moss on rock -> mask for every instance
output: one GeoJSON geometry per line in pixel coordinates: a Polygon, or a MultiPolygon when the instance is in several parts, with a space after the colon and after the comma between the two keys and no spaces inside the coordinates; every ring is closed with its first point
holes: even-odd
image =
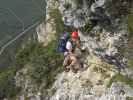
{"type": "Polygon", "coordinates": [[[10,98],[10,100],[11,100],[11,98],[15,97],[19,92],[20,88],[18,86],[17,88],[14,81],[14,77],[16,72],[16,68],[12,67],[14,68],[10,68],[3,70],[0,71],[0,99],[3,100],[3,98],[10,98]]]}
{"type": "Polygon", "coordinates": [[[131,36],[133,36],[133,14],[129,14],[127,20],[127,24],[128,30],[131,36]]]}
{"type": "Polygon", "coordinates": [[[133,87],[133,79],[131,79],[127,77],[120,74],[117,74],[113,76],[110,81],[108,85],[109,88],[111,86],[113,82],[122,82],[132,87],[133,87]]]}

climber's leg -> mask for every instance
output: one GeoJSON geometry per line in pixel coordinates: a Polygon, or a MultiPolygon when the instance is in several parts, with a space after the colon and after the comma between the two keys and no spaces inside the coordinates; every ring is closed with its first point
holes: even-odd
{"type": "Polygon", "coordinates": [[[63,65],[64,68],[67,73],[68,71],[69,73],[70,69],[69,65],[71,64],[71,60],[69,55],[67,55],[64,60],[63,65]]]}
{"type": "Polygon", "coordinates": [[[74,73],[78,73],[77,72],[80,68],[80,64],[76,56],[74,54],[70,56],[71,61],[72,61],[70,65],[70,67],[74,73]]]}

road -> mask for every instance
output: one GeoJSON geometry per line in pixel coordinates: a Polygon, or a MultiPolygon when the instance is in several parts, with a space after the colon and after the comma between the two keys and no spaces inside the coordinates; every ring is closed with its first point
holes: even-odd
{"type": "Polygon", "coordinates": [[[17,34],[20,34],[18,35],[8,42],[3,46],[1,47],[0,51],[0,55],[3,53],[6,48],[7,47],[14,42],[19,38],[25,34],[28,33],[26,32],[33,28],[39,24],[39,21],[34,24],[30,26],[22,32],[17,34]]]}

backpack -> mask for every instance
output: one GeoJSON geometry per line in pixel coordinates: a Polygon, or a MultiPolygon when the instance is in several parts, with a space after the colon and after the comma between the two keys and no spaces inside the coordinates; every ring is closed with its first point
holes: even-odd
{"type": "Polygon", "coordinates": [[[57,49],[58,52],[63,53],[67,51],[66,46],[66,44],[70,37],[70,34],[66,32],[65,32],[61,38],[60,37],[57,49]]]}

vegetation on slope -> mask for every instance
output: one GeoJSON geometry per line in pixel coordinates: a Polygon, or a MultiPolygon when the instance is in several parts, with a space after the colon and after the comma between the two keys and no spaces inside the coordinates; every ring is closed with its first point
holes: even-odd
{"type": "Polygon", "coordinates": [[[23,66],[21,65],[26,65],[26,64],[30,65],[30,68],[28,69],[28,73],[32,80],[38,84],[41,84],[45,79],[46,84],[46,88],[47,87],[53,83],[51,82],[53,82],[56,75],[56,74],[62,70],[62,62],[63,58],[60,54],[56,52],[56,45],[57,41],[52,41],[48,46],[44,47],[42,44],[38,43],[32,44],[32,43],[27,45],[27,46],[18,53],[17,58],[17,63],[18,67],[19,65],[23,66]]]}
{"type": "Polygon", "coordinates": [[[6,97],[7,98],[13,98],[15,96],[17,96],[15,95],[19,92],[20,88],[15,86],[15,84],[14,77],[16,72],[15,68],[9,68],[5,70],[1,70],[0,73],[0,98],[1,100],[6,97]]]}
{"type": "Polygon", "coordinates": [[[50,12],[50,16],[53,20],[54,18],[55,28],[57,35],[57,39],[59,37],[60,33],[63,33],[64,31],[71,32],[77,30],[75,28],[71,26],[72,27],[66,26],[65,27],[63,20],[62,22],[62,17],[59,10],[57,9],[51,9],[50,12]]]}
{"type": "Polygon", "coordinates": [[[17,88],[15,85],[15,82],[14,77],[16,74],[16,72],[22,68],[27,67],[24,65],[30,65],[29,71],[28,74],[34,82],[38,84],[38,85],[45,81],[46,83],[45,88],[49,88],[52,84],[54,80],[56,75],[61,71],[62,71],[62,66],[63,56],[56,52],[56,51],[58,40],[59,35],[64,31],[64,25],[61,19],[61,15],[57,9],[53,9],[51,13],[51,17],[53,18],[56,25],[55,24],[56,31],[56,35],[55,40],[51,41],[46,47],[42,46],[44,45],[40,43],[29,43],[25,45],[25,47],[19,50],[16,55],[16,64],[10,69],[5,70],[0,72],[0,99],[6,98],[10,98],[13,96],[17,95],[18,91],[21,88],[17,88]]]}
{"type": "Polygon", "coordinates": [[[127,18],[127,24],[128,30],[130,34],[130,36],[133,36],[133,14],[129,14],[127,18]]]}
{"type": "Polygon", "coordinates": [[[25,48],[21,49],[18,53],[16,57],[16,65],[22,68],[26,65],[30,65],[30,68],[28,70],[29,75],[33,81],[39,85],[42,83],[45,83],[45,87],[43,88],[49,88],[51,86],[55,79],[55,77],[58,73],[62,71],[63,67],[62,68],[63,56],[61,54],[56,51],[58,43],[58,40],[62,32],[66,31],[70,32],[74,30],[74,28],[72,28],[66,27],[61,19],[62,18],[60,13],[58,9],[51,9],[50,14],[50,18],[52,18],[54,20],[56,33],[55,34],[55,39],[48,44],[48,45],[44,47],[43,44],[39,43],[30,43],[25,46],[25,48]]]}
{"type": "Polygon", "coordinates": [[[107,87],[110,87],[111,86],[113,82],[122,82],[132,87],[133,87],[133,79],[131,79],[127,77],[120,74],[115,74],[117,75],[113,76],[109,83],[107,87]]]}
{"type": "Polygon", "coordinates": [[[32,80],[38,84],[42,84],[40,83],[45,82],[45,88],[49,88],[52,84],[54,81],[56,75],[61,71],[62,71],[62,67],[63,57],[62,55],[56,52],[56,50],[58,43],[58,38],[61,32],[62,34],[64,30],[64,25],[61,19],[61,15],[57,9],[52,9],[50,13],[51,18],[55,19],[54,20],[55,25],[56,35],[55,40],[51,41],[48,45],[44,47],[43,44],[39,43],[31,43],[26,46],[18,53],[16,57],[17,59],[17,66],[21,66],[22,67],[27,64],[31,66],[29,70],[29,74],[32,80]]]}
{"type": "Polygon", "coordinates": [[[126,100],[133,100],[133,98],[131,97],[126,97],[126,100]]]}

